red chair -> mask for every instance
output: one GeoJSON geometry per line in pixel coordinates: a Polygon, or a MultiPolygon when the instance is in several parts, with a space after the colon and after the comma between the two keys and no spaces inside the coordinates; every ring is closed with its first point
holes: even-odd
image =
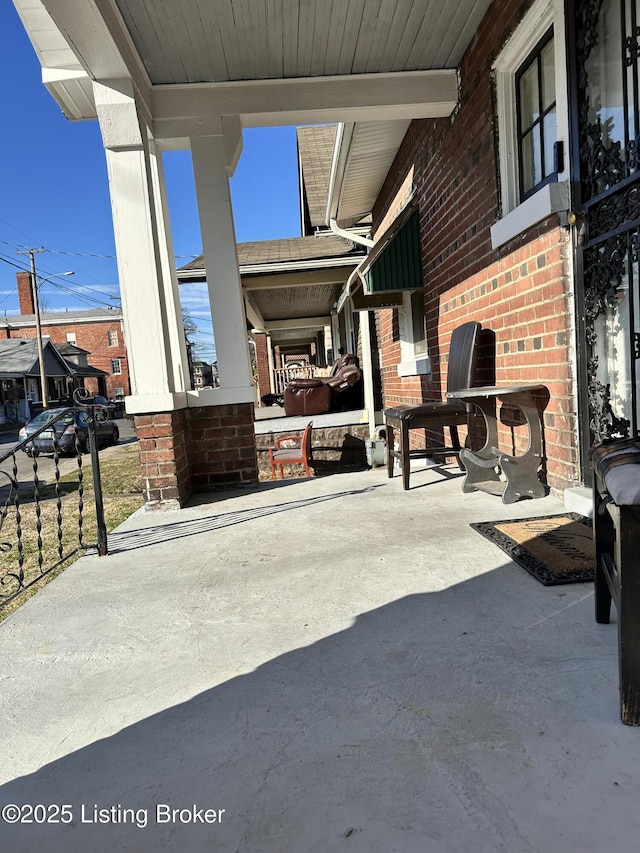
{"type": "Polygon", "coordinates": [[[311,477],[313,473],[312,444],[312,422],[309,422],[302,435],[283,436],[276,439],[276,448],[269,449],[272,479],[276,480],[276,467],[279,466],[281,478],[284,478],[284,465],[303,464],[306,477],[311,477]],[[282,447],[285,442],[298,442],[297,446],[282,447]]]}

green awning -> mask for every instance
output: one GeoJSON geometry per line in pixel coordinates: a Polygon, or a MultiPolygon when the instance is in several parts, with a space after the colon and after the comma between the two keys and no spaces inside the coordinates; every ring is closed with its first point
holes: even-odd
{"type": "Polygon", "coordinates": [[[406,220],[395,232],[390,234],[384,246],[379,253],[372,252],[375,257],[367,262],[367,269],[363,273],[368,294],[403,291],[419,290],[423,287],[420,242],[419,216],[418,211],[414,209],[406,220]]]}

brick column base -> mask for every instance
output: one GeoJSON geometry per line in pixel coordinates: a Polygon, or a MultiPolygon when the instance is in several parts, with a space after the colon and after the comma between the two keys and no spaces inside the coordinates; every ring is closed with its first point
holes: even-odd
{"type": "Polygon", "coordinates": [[[134,417],[139,440],[144,498],[147,503],[176,503],[181,507],[191,494],[258,483],[253,403],[185,409],[172,412],[141,415],[134,417]]]}

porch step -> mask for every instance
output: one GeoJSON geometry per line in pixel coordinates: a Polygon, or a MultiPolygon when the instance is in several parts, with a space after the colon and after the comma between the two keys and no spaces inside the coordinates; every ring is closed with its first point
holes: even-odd
{"type": "Polygon", "coordinates": [[[593,518],[593,499],[591,489],[583,486],[568,488],[564,492],[564,500],[565,506],[568,511],[576,512],[586,517],[593,518]]]}
{"type": "Polygon", "coordinates": [[[284,412],[277,407],[270,407],[261,410],[260,417],[256,419],[254,427],[257,436],[269,433],[302,432],[309,421],[313,421],[314,431],[318,429],[368,424],[368,411],[361,409],[352,411],[331,413],[320,415],[280,417],[265,418],[261,412],[274,410],[284,412]]]}

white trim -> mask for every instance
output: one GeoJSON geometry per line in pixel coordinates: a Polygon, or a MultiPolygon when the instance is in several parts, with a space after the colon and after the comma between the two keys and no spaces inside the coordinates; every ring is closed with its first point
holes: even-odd
{"type": "Polygon", "coordinates": [[[399,377],[405,377],[431,374],[431,367],[429,355],[425,352],[416,352],[416,345],[413,335],[413,323],[411,299],[412,292],[403,292],[403,304],[398,309],[398,321],[400,338],[401,360],[397,367],[397,373],[399,377]]]}
{"type": "Polygon", "coordinates": [[[568,180],[560,182],[553,182],[542,187],[538,191],[493,225],[490,230],[492,249],[498,248],[552,214],[563,211],[568,211],[570,206],[570,189],[568,180]]]}
{"type": "MultiPolygon", "coordinates": [[[[239,265],[240,275],[252,275],[282,272],[292,272],[339,267],[354,266],[366,256],[363,255],[328,257],[303,261],[285,261],[272,263],[252,264],[239,265]]],[[[197,279],[206,280],[206,268],[202,268],[186,270],[177,270],[178,281],[197,279]]]]}
{"type": "Polygon", "coordinates": [[[255,403],[256,395],[254,386],[245,386],[222,388],[223,387],[195,390],[187,392],[187,407],[192,408],[243,403],[255,403]]]}
{"type": "Polygon", "coordinates": [[[176,393],[138,394],[125,397],[125,409],[127,414],[144,414],[175,411],[187,407],[186,393],[176,393]]]}
{"type": "Polygon", "coordinates": [[[411,360],[404,360],[399,363],[397,367],[397,373],[399,377],[407,377],[419,375],[427,375],[431,374],[431,366],[429,356],[424,356],[411,360]]]}
{"type": "Polygon", "coordinates": [[[563,142],[565,151],[564,169],[558,176],[558,182],[569,181],[569,162],[568,87],[566,72],[565,24],[563,0],[536,0],[494,63],[499,133],[498,143],[500,168],[502,210],[505,216],[518,206],[519,198],[515,104],[516,104],[515,74],[526,58],[551,26],[554,30],[554,40],[556,95],[557,140],[563,142]]]}

